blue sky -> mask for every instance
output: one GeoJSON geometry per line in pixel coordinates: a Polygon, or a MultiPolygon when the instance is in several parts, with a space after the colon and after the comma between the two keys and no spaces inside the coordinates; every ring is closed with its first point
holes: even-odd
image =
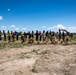
{"type": "Polygon", "coordinates": [[[0,0],[0,30],[11,30],[15,31],[13,30],[22,31],[41,30],[41,31],[44,30],[58,31],[58,28],[61,28],[66,29],[71,32],[76,32],[76,0],[0,0]]]}

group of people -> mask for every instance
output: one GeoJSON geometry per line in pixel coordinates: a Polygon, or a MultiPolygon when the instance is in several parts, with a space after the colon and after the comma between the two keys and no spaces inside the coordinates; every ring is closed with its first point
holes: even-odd
{"type": "Polygon", "coordinates": [[[0,30],[0,40],[2,40],[7,41],[7,39],[10,44],[11,40],[13,42],[20,40],[21,40],[21,44],[22,43],[28,40],[28,41],[32,40],[33,43],[35,41],[33,40],[40,41],[44,41],[42,42],[47,41],[47,43],[49,39],[50,40],[52,44],[55,40],[56,39],[58,39],[60,42],[61,38],[64,42],[65,40],[66,35],[70,35],[69,34],[65,34],[63,30],[62,34],[61,31],[57,32],[57,33],[49,31],[47,31],[43,30],[43,32],[36,30],[35,34],[34,31],[30,32],[30,30],[28,33],[24,32],[20,32],[14,31],[15,32],[11,31],[11,32],[8,30],[7,34],[4,29],[2,33],[0,30]]]}

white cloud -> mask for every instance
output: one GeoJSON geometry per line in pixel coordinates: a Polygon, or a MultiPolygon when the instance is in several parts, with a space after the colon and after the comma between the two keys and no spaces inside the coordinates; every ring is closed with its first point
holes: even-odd
{"type": "Polygon", "coordinates": [[[62,24],[58,24],[57,27],[57,29],[64,29],[67,28],[62,25],[62,24]]]}
{"type": "Polygon", "coordinates": [[[7,10],[10,11],[10,9],[7,10]]]}
{"type": "Polygon", "coordinates": [[[15,25],[11,25],[11,28],[15,28],[16,26],[15,25]]]}
{"type": "Polygon", "coordinates": [[[66,29],[70,32],[76,32],[76,27],[74,26],[70,27],[69,27],[66,29]]]}
{"type": "Polygon", "coordinates": [[[15,28],[15,30],[19,30],[19,28],[15,28]]]}
{"type": "Polygon", "coordinates": [[[42,26],[43,29],[47,28],[45,27],[47,26],[42,26]]]}
{"type": "Polygon", "coordinates": [[[52,26],[54,27],[49,27],[46,29],[52,30],[56,28],[58,26],[52,26]]]}
{"type": "Polygon", "coordinates": [[[22,30],[26,30],[26,28],[22,28],[22,30]]]}
{"type": "Polygon", "coordinates": [[[61,24],[57,24],[59,25],[49,27],[43,26],[41,27],[48,30],[56,30],[60,28],[61,29],[66,29],[66,27],[61,24]]]}
{"type": "Polygon", "coordinates": [[[76,29],[76,27],[70,27],[67,29],[71,30],[72,29],[76,29]]]}
{"type": "Polygon", "coordinates": [[[5,26],[1,26],[1,28],[5,29],[7,27],[5,26]]]}
{"type": "Polygon", "coordinates": [[[0,16],[0,20],[3,20],[3,18],[4,17],[0,16]]]}
{"type": "Polygon", "coordinates": [[[54,28],[53,27],[49,27],[46,29],[50,30],[54,28]]]}
{"type": "Polygon", "coordinates": [[[76,26],[67,27],[61,24],[57,24],[59,25],[49,27],[43,26],[41,27],[47,30],[51,30],[58,31],[59,27],[61,29],[65,29],[70,32],[76,32],[76,26]]]}

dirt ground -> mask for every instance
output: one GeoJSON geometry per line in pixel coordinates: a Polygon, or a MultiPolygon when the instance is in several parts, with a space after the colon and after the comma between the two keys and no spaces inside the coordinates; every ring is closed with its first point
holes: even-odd
{"type": "Polygon", "coordinates": [[[2,50],[0,50],[0,75],[76,75],[76,45],[64,45],[66,46],[60,45],[34,45],[30,46],[25,46],[21,48],[6,48],[2,50]]]}

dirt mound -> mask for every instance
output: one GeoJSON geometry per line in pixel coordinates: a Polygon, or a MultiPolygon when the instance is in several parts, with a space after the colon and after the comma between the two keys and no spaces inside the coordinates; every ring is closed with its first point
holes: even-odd
{"type": "Polygon", "coordinates": [[[75,45],[73,49],[72,46],[70,49],[68,45],[68,47],[62,47],[64,46],[58,48],[56,47],[53,48],[55,49],[45,50],[40,53],[40,56],[41,54],[40,59],[38,59],[34,65],[32,70],[34,71],[32,72],[40,73],[44,73],[45,72],[50,73],[47,75],[76,75],[76,60],[75,56],[76,58],[75,49],[76,51],[75,47],[76,49],[75,45]]]}
{"type": "Polygon", "coordinates": [[[65,46],[59,45],[34,45],[30,46],[26,46],[22,48],[17,48],[7,49],[6,51],[6,49],[2,51],[1,49],[0,52],[0,75],[76,75],[76,45],[69,45],[65,46]]]}

